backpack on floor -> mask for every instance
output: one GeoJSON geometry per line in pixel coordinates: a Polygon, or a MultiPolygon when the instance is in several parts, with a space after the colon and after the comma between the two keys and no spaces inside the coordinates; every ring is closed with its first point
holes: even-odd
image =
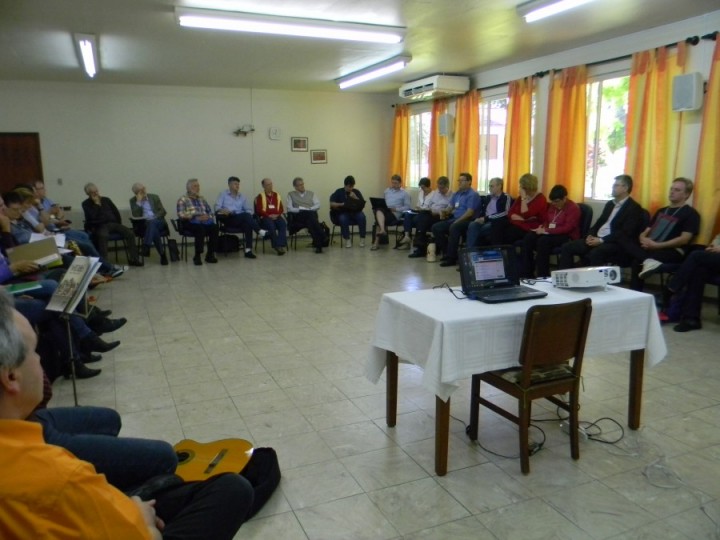
{"type": "Polygon", "coordinates": [[[230,234],[225,234],[218,237],[217,250],[215,250],[219,253],[235,253],[240,251],[240,242],[238,237],[234,235],[230,234]]]}
{"type": "Polygon", "coordinates": [[[168,243],[167,248],[168,246],[169,257],[171,262],[178,262],[180,259],[180,255],[176,239],[168,239],[168,243]]]}
{"type": "Polygon", "coordinates": [[[328,225],[323,221],[320,225],[323,231],[323,236],[322,247],[329,247],[330,239],[330,229],[328,225]]]}

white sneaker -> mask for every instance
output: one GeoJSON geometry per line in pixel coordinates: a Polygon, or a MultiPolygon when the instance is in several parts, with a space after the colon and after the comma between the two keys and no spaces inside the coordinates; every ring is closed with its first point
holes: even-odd
{"type": "Polygon", "coordinates": [[[410,243],[410,239],[408,235],[404,235],[399,239],[398,244],[399,246],[408,245],[408,247],[410,243]]]}
{"type": "Polygon", "coordinates": [[[258,233],[260,237],[261,238],[265,238],[266,234],[267,236],[267,231],[268,230],[260,229],[258,233]]]}
{"type": "Polygon", "coordinates": [[[362,248],[366,247],[365,246],[365,240],[361,238],[359,243],[359,247],[362,248]]]}
{"type": "Polygon", "coordinates": [[[655,270],[663,264],[659,261],[654,259],[649,258],[644,261],[642,269],[638,276],[642,279],[651,274],[655,270]]]}
{"type": "Polygon", "coordinates": [[[350,240],[346,240],[345,243],[345,248],[352,248],[352,241],[350,240]]]}

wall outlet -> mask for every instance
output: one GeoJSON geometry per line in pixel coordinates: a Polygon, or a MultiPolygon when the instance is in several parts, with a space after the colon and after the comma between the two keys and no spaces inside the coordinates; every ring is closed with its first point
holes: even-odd
{"type": "MultiPolygon", "coordinates": [[[[579,426],[578,431],[580,440],[588,441],[588,434],[582,426],[579,426]]],[[[570,426],[568,421],[562,421],[560,425],[562,431],[569,436],[570,432],[570,426]]]]}

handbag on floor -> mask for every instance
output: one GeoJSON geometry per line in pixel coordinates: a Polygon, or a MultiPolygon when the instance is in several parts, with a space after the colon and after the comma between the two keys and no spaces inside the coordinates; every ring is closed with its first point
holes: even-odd
{"type": "Polygon", "coordinates": [[[171,262],[178,262],[180,259],[180,255],[176,239],[168,239],[168,247],[169,257],[171,262]]]}

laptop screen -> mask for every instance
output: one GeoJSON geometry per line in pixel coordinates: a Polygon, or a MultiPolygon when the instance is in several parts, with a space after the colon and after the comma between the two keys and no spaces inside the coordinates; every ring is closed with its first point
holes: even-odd
{"type": "Polygon", "coordinates": [[[460,268],[463,291],[467,294],[477,291],[492,288],[518,285],[517,274],[514,267],[515,260],[510,246],[493,246],[482,248],[471,248],[463,250],[460,259],[460,268]]]}

